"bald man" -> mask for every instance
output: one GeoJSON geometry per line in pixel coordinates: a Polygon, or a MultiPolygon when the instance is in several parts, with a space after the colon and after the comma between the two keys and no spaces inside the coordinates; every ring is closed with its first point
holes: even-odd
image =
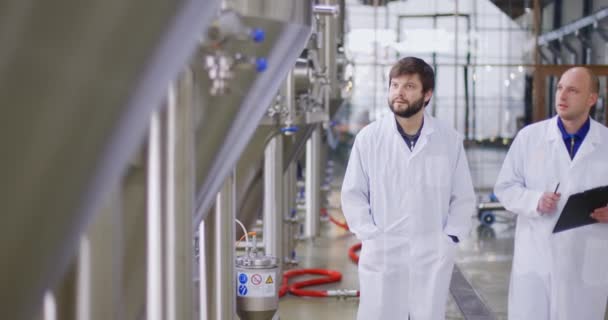
{"type": "Polygon", "coordinates": [[[598,102],[598,78],[588,68],[576,67],[567,70],[560,79],[555,95],[555,117],[525,127],[517,135],[506,156],[495,187],[495,193],[505,208],[517,215],[514,253],[509,292],[508,319],[553,320],[570,319],[603,320],[608,296],[608,208],[604,207],[588,213],[597,223],[556,233],[552,231],[569,196],[592,188],[608,185],[608,128],[590,118],[590,109],[598,102]]]}

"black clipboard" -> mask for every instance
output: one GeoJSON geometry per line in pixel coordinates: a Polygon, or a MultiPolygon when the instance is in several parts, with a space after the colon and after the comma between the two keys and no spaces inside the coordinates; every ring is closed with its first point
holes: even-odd
{"type": "Polygon", "coordinates": [[[584,191],[570,196],[552,232],[555,233],[571,229],[587,225],[599,222],[598,221],[590,217],[591,212],[598,208],[606,206],[608,203],[608,186],[603,186],[584,191]]]}

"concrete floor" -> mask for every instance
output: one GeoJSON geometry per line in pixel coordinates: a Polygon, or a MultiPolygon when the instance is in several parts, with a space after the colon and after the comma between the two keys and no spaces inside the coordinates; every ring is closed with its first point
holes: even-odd
{"type": "MultiPolygon", "coordinates": [[[[497,212],[497,222],[490,227],[480,226],[476,217],[472,217],[474,227],[469,238],[460,243],[457,264],[464,275],[486,305],[495,315],[497,319],[507,319],[507,295],[513,248],[514,220],[511,214],[504,212],[497,212]]],[[[340,271],[344,277],[340,283],[321,286],[317,289],[358,289],[357,266],[348,259],[347,251],[350,246],[358,242],[352,234],[339,228],[328,220],[321,223],[321,235],[313,241],[301,241],[296,248],[300,264],[294,268],[325,268],[340,271]]],[[[335,298],[304,298],[287,295],[280,300],[279,318],[288,320],[311,319],[355,319],[358,302],[358,298],[339,299],[335,298]]],[[[474,183],[481,202],[484,201],[492,187],[504,156],[504,150],[476,150],[467,151],[474,183]]],[[[344,220],[339,208],[339,194],[340,182],[337,178],[332,184],[329,200],[330,214],[338,219],[344,220]]],[[[445,319],[453,320],[465,318],[454,301],[450,296],[445,319]]],[[[339,163],[335,172],[341,172],[339,163]]]]}

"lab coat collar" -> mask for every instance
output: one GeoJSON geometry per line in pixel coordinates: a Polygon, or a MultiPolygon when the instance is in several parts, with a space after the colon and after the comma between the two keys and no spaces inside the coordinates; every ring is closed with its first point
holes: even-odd
{"type": "Polygon", "coordinates": [[[591,118],[589,131],[586,136],[582,143],[573,160],[573,164],[584,160],[584,157],[593,152],[594,150],[601,141],[600,130],[600,124],[591,118]]]}
{"type": "MultiPolygon", "coordinates": [[[[580,160],[593,151],[597,145],[601,142],[600,131],[600,125],[596,120],[591,119],[590,127],[588,132],[579,149],[571,163],[573,165],[583,160],[580,160]]],[[[557,120],[558,116],[557,115],[551,118],[546,129],[546,139],[550,142],[558,141],[563,144],[562,142],[562,135],[560,130],[558,126],[557,120]]],[[[558,145],[558,149],[563,146],[558,145]]]]}
{"type": "MultiPolygon", "coordinates": [[[[419,143],[421,138],[424,136],[430,135],[435,129],[436,124],[435,123],[435,119],[424,109],[424,118],[423,122],[424,124],[421,131],[418,139],[419,143]]],[[[396,120],[394,113],[393,115],[385,118],[392,123],[390,127],[394,134],[398,135],[401,139],[401,136],[397,127],[398,123],[396,120]]]]}
{"type": "Polygon", "coordinates": [[[549,141],[554,141],[560,139],[561,139],[562,136],[560,130],[558,126],[558,117],[557,115],[550,119],[547,127],[546,138],[549,141]]]}

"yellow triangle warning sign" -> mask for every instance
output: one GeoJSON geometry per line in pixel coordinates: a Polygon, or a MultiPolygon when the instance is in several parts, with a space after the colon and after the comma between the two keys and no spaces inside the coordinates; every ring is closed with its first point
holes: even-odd
{"type": "Polygon", "coordinates": [[[267,284],[272,284],[273,282],[273,280],[271,276],[269,275],[265,282],[267,284]]]}

